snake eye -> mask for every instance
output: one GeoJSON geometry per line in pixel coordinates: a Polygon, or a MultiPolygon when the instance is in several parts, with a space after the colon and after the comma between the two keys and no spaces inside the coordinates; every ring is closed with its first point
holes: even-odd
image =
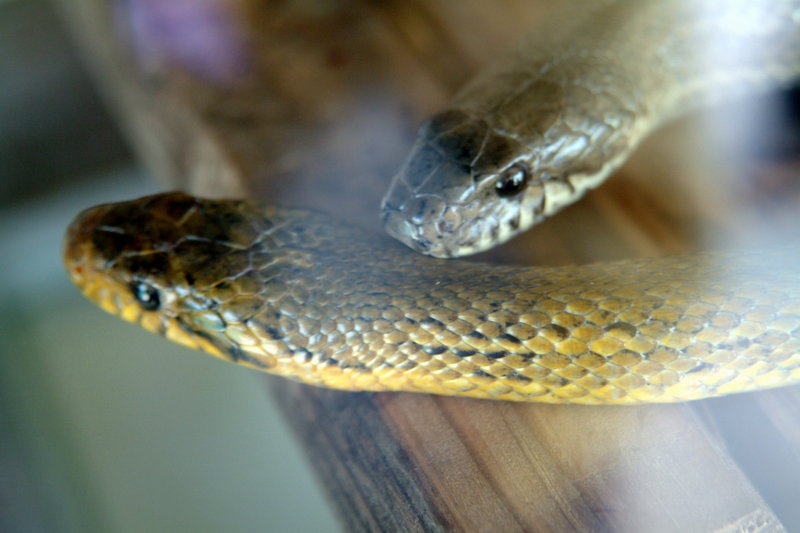
{"type": "Polygon", "coordinates": [[[140,304],[143,309],[149,311],[154,311],[160,308],[160,298],[159,291],[154,287],[144,282],[139,281],[131,283],[130,288],[133,295],[140,304]]]}
{"type": "Polygon", "coordinates": [[[528,181],[529,175],[529,170],[523,163],[515,163],[501,173],[495,182],[495,190],[499,197],[508,197],[516,195],[524,189],[528,181]]]}

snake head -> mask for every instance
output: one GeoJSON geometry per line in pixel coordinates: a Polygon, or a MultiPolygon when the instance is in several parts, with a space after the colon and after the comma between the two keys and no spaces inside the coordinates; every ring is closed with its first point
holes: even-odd
{"type": "Polygon", "coordinates": [[[265,304],[258,294],[263,288],[263,273],[253,266],[270,260],[257,245],[270,224],[269,219],[239,207],[242,202],[203,200],[181,193],[166,193],[118,203],[102,205],[88,209],[79,214],[69,227],[64,244],[64,261],[71,279],[87,297],[109,312],[181,344],[206,351],[214,355],[263,368],[269,365],[266,354],[263,361],[242,355],[237,347],[248,333],[242,330],[242,324],[265,304]]]}
{"type": "Polygon", "coordinates": [[[491,128],[485,120],[471,118],[462,111],[447,111],[434,117],[423,125],[409,157],[392,183],[382,205],[382,216],[387,232],[418,252],[437,257],[455,257],[483,251],[509,239],[544,218],[544,187],[541,177],[534,175],[532,162],[525,156],[531,152],[520,142],[491,128]]]}

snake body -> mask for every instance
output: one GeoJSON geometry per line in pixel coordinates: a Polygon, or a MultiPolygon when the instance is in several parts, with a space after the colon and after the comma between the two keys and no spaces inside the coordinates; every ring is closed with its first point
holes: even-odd
{"type": "MultiPolygon", "coordinates": [[[[315,385],[352,390],[397,390],[523,401],[602,403],[671,402],[800,382],[800,254],[797,248],[734,254],[708,254],[556,268],[514,268],[428,258],[317,212],[244,201],[202,200],[180,192],[92,208],[79,215],[68,230],[64,253],[69,274],[85,295],[108,311],[177,342],[232,361],[315,385]]],[[[456,98],[454,106],[428,123],[384,203],[386,224],[393,234],[420,251],[445,257],[473,252],[498,243],[581,195],[615,168],[647,131],[679,110],[722,92],[784,82],[800,71],[800,1],[641,1],[592,1],[535,37],[521,53],[482,75],[456,98]],[[722,37],[705,62],[687,59],[708,31],[722,37]]]]}
{"type": "Polygon", "coordinates": [[[800,0],[572,0],[525,41],[519,51],[479,76],[457,95],[449,108],[424,123],[407,160],[394,179],[382,204],[386,231],[419,252],[438,257],[460,256],[485,250],[507,240],[580,198],[589,189],[597,186],[624,161],[648,132],[675,116],[702,105],[790,82],[800,74],[800,0]]]}
{"type": "Polygon", "coordinates": [[[351,390],[398,390],[524,401],[602,403],[670,402],[800,382],[800,275],[796,248],[756,254],[687,256],[561,268],[516,268],[428,258],[320,213],[242,201],[204,200],[176,192],[88,209],[73,222],[66,239],[65,257],[72,280],[104,309],[177,342],[235,362],[311,384],[351,390]]]}

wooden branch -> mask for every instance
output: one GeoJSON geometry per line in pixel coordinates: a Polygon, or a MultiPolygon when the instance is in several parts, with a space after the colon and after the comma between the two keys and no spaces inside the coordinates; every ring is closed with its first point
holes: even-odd
{"type": "MultiPolygon", "coordinates": [[[[264,0],[177,2],[172,31],[202,32],[186,36],[143,33],[130,22],[155,21],[169,2],[115,2],[108,0],[63,0],[62,8],[100,81],[145,162],[171,186],[213,196],[256,196],[321,208],[374,227],[380,197],[407,150],[417,122],[446,103],[453,91],[483,65],[505,51],[541,14],[546,4],[522,0],[446,2],[271,2],[264,0]],[[218,44],[206,50],[180,48],[203,32],[218,44]]],[[[777,531],[800,528],[796,497],[800,472],[800,397],[795,389],[678,405],[628,408],[528,405],[393,393],[371,394],[324,390],[267,377],[270,388],[305,447],[348,531],[777,531]],[[768,464],[772,454],[780,456],[780,465],[768,464]],[[750,417],[736,424],[740,412],[750,417]]],[[[675,159],[666,144],[649,144],[618,180],[499,253],[500,258],[555,264],[635,254],[685,250],[699,245],[691,229],[706,222],[736,234],[737,218],[693,195],[695,213],[665,202],[664,198],[691,192],[694,177],[706,170],[675,159]],[[637,177],[654,174],[673,187],[667,192],[637,177]],[[563,241],[577,223],[585,229],[582,240],[563,241]]]]}

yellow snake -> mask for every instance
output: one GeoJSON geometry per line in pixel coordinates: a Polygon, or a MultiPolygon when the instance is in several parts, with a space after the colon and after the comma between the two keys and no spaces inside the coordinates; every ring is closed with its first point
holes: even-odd
{"type": "MultiPolygon", "coordinates": [[[[84,210],[69,227],[65,243],[65,260],[71,279],[100,307],[179,343],[246,365],[315,385],[354,390],[398,390],[522,401],[593,403],[624,403],[680,401],[800,382],[800,251],[796,248],[738,254],[708,254],[556,268],[515,268],[425,257],[320,213],[247,201],[199,199],[182,193],[168,193],[84,210]]],[[[495,171],[482,204],[529,196],[526,189],[556,190],[556,207],[597,182],[580,177],[590,169],[603,177],[627,153],[643,132],[698,94],[628,102],[632,123],[600,113],[624,134],[582,133],[586,140],[607,139],[599,154],[613,156],[591,166],[589,152],[567,147],[579,170],[534,175],[539,163],[569,158],[555,149],[523,157],[508,147],[554,138],[541,128],[515,130],[534,98],[549,92],[569,74],[578,75],[577,93],[554,92],[572,105],[584,94],[603,95],[602,81],[618,86],[632,83],[644,60],[626,74],[622,66],[581,77],[578,65],[590,69],[602,52],[594,38],[609,38],[607,51],[617,52],[610,21],[635,4],[654,10],[645,19],[632,12],[634,43],[657,36],[660,23],[676,24],[652,2],[598,2],[601,27],[590,40],[581,19],[569,24],[579,39],[544,47],[554,60],[540,65],[528,51],[475,82],[456,99],[456,108],[427,125],[399,180],[404,188],[419,175],[419,185],[447,191],[430,180],[444,179],[471,157],[470,164],[492,159],[495,171]],[[470,152],[469,144],[475,124],[481,124],[479,150],[470,152]],[[513,189],[522,181],[521,195],[506,194],[509,178],[513,189]]],[[[760,54],[758,63],[730,62],[742,67],[726,81],[749,79],[752,85],[786,80],[798,67],[798,1],[774,2],[758,27],[793,43],[774,55],[760,54]]],[[[421,234],[426,252],[438,247],[466,217],[456,209],[430,209],[429,199],[405,210],[396,185],[387,197],[390,211],[401,213],[399,234],[412,244],[421,234]],[[447,216],[426,227],[434,210],[447,216]]],[[[489,222],[493,242],[508,236],[508,231],[491,229],[492,219],[515,231],[537,216],[551,214],[547,199],[529,213],[506,221],[501,215],[477,216],[477,222],[489,222]]],[[[677,48],[691,44],[676,38],[652,45],[664,62],[680,61],[677,48]]],[[[546,124],[574,127],[585,107],[562,109],[545,120],[546,124]]],[[[717,81],[692,78],[697,68],[665,73],[702,92],[717,81]]],[[[473,182],[460,198],[482,188],[478,173],[465,171],[473,182]]],[[[471,229],[466,252],[484,246],[471,229]]],[[[641,87],[667,91],[658,76],[641,87]]],[[[730,2],[742,9],[765,2],[730,2]]],[[[742,11],[741,22],[752,22],[752,12],[742,11]]]]}

